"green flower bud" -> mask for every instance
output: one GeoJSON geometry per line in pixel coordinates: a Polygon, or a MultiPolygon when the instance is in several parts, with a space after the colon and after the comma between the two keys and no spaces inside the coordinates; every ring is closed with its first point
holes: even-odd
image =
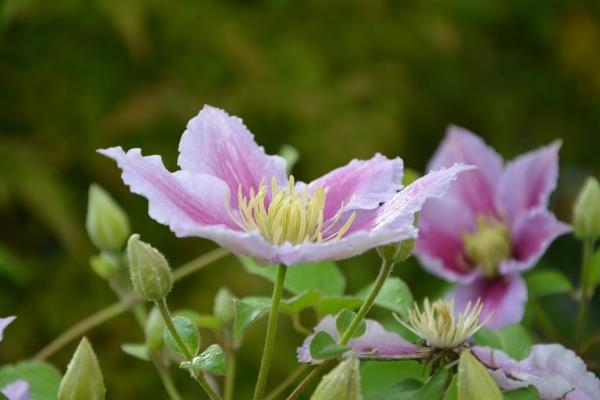
{"type": "Polygon", "coordinates": [[[234,297],[230,291],[227,288],[223,287],[216,294],[213,307],[213,313],[220,321],[224,325],[229,325],[233,321],[234,315],[234,297]]]}
{"type": "Polygon", "coordinates": [[[408,239],[401,242],[381,246],[376,249],[380,257],[388,262],[393,263],[403,262],[411,256],[414,248],[415,243],[415,239],[408,239]]]}
{"type": "Polygon", "coordinates": [[[160,312],[158,308],[154,307],[149,314],[146,322],[145,329],[145,334],[146,344],[150,350],[156,350],[163,346],[163,337],[165,329],[164,321],[160,312]]]}
{"type": "Polygon", "coordinates": [[[105,388],[102,375],[97,358],[88,340],[84,337],[81,341],[67,367],[67,371],[61,381],[58,396],[58,400],[103,400],[105,397],[105,388]]]}
{"type": "Polygon", "coordinates": [[[90,265],[94,272],[102,278],[107,280],[113,277],[121,268],[121,263],[120,259],[118,255],[112,252],[102,251],[101,253],[90,258],[90,265]]]}
{"type": "Polygon", "coordinates": [[[589,239],[593,241],[600,238],[600,186],[597,180],[593,177],[588,177],[585,183],[579,193],[576,200],[573,211],[573,226],[575,235],[582,239],[589,239]]]}
{"type": "Polygon", "coordinates": [[[496,383],[486,368],[477,358],[473,356],[470,350],[466,350],[461,353],[458,369],[458,391],[457,396],[458,400],[478,400],[482,399],[491,400],[502,400],[503,396],[496,383]]]}
{"type": "Polygon", "coordinates": [[[326,375],[322,379],[311,398],[311,400],[327,400],[334,399],[357,400],[362,400],[360,381],[359,361],[355,358],[350,358],[340,363],[339,365],[326,375]]]}
{"type": "Polygon", "coordinates": [[[116,251],[121,250],[130,233],[130,227],[127,215],[123,210],[103,188],[96,184],[91,184],[89,191],[88,208],[86,222],[86,229],[91,240],[96,247],[101,250],[109,250],[116,251]]]}
{"type": "Polygon", "coordinates": [[[139,235],[135,234],[130,237],[127,246],[127,251],[129,264],[130,278],[136,292],[149,301],[158,301],[163,299],[170,291],[172,287],[173,281],[171,270],[165,257],[157,250],[150,245],[140,240],[139,235]]]}

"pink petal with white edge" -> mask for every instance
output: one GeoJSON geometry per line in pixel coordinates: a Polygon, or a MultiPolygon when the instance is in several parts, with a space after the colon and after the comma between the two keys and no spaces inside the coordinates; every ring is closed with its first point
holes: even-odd
{"type": "Polygon", "coordinates": [[[481,315],[482,321],[490,317],[485,327],[491,329],[500,329],[508,325],[519,323],[523,317],[527,298],[527,289],[524,281],[519,274],[514,274],[492,279],[487,279],[481,278],[468,285],[457,285],[448,296],[455,299],[456,309],[460,310],[464,309],[469,301],[473,304],[480,298],[484,306],[481,315]]]}
{"type": "MultiPolygon", "coordinates": [[[[371,359],[396,359],[408,358],[415,355],[418,347],[407,341],[399,335],[393,332],[386,331],[382,325],[375,320],[365,319],[366,331],[362,336],[350,340],[347,344],[353,348],[343,355],[346,357],[352,356],[359,357],[363,357],[371,359]]],[[[315,333],[321,331],[328,333],[336,342],[339,338],[336,326],[336,317],[332,315],[326,315],[314,329],[315,333]]],[[[302,363],[307,363],[318,364],[323,361],[313,359],[310,353],[310,344],[314,336],[314,333],[305,339],[302,346],[297,349],[298,361],[302,363]]]]}
{"type": "Polygon", "coordinates": [[[0,341],[4,340],[3,339],[3,332],[6,327],[16,319],[16,317],[14,316],[8,316],[10,317],[0,318],[0,341]]]}
{"type": "Polygon", "coordinates": [[[280,247],[281,261],[287,265],[291,265],[303,262],[314,262],[324,260],[337,260],[356,256],[372,248],[417,237],[417,229],[413,226],[414,216],[428,199],[440,198],[447,192],[457,175],[472,168],[471,166],[456,165],[450,168],[430,172],[398,193],[394,197],[377,209],[358,211],[356,219],[346,234],[341,239],[318,243],[307,242],[294,246],[288,243],[280,247]]]}
{"type": "MultiPolygon", "coordinates": [[[[426,270],[433,274],[453,282],[460,282],[464,284],[471,282],[479,273],[475,267],[470,265],[464,249],[463,235],[473,230],[475,226],[474,216],[456,196],[447,196],[442,199],[437,199],[429,201],[424,205],[419,216],[419,234],[415,248],[415,253],[426,270]]],[[[474,173],[470,171],[464,175],[474,173]]]]}
{"type": "Polygon", "coordinates": [[[549,196],[556,187],[558,176],[558,153],[562,142],[557,141],[551,144],[520,156],[508,164],[499,182],[496,201],[499,210],[507,212],[508,216],[512,219],[518,218],[519,214],[538,207],[547,208],[549,196]]]}
{"type": "Polygon", "coordinates": [[[379,204],[388,200],[396,194],[402,188],[403,162],[399,157],[391,160],[377,153],[371,160],[354,160],[347,165],[336,169],[309,184],[309,188],[322,187],[326,188],[326,202],[324,212],[324,219],[328,220],[335,215],[343,204],[345,211],[361,209],[375,209],[379,204]]]}
{"type": "Polygon", "coordinates": [[[558,344],[534,345],[530,354],[525,360],[519,361],[512,359],[502,351],[485,347],[474,347],[473,351],[478,358],[488,369],[499,386],[506,391],[526,387],[532,384],[538,391],[542,400],[564,399],[571,400],[595,400],[600,399],[600,381],[593,373],[589,372],[583,361],[572,351],[558,344]]]}
{"type": "Polygon", "coordinates": [[[495,215],[495,194],[499,179],[502,175],[503,161],[501,157],[479,137],[465,129],[450,125],[446,132],[446,136],[427,167],[432,170],[450,166],[456,163],[461,163],[476,166],[477,170],[472,173],[462,175],[451,192],[461,199],[463,204],[471,210],[474,214],[479,213],[490,215],[495,215]]]}
{"type": "Polygon", "coordinates": [[[29,392],[29,384],[23,380],[19,380],[15,382],[8,385],[1,390],[0,391],[8,400],[31,400],[32,398],[29,392]]]}
{"type": "Polygon", "coordinates": [[[133,149],[125,153],[119,146],[107,149],[99,150],[100,153],[115,160],[122,171],[123,181],[130,187],[131,191],[147,198],[149,203],[149,213],[151,217],[160,223],[168,226],[178,237],[193,236],[193,230],[210,225],[224,225],[237,230],[237,227],[226,211],[226,200],[229,195],[229,189],[223,181],[214,176],[186,171],[178,171],[171,174],[164,166],[160,156],[142,156],[140,149],[133,149]]]}
{"type": "Polygon", "coordinates": [[[538,261],[553,241],[559,236],[571,231],[571,227],[557,220],[553,214],[544,209],[534,209],[519,215],[511,227],[511,240],[513,244],[513,259],[505,261],[500,265],[500,273],[505,274],[528,270],[535,266],[538,261]]]}
{"type": "Polygon", "coordinates": [[[281,186],[287,182],[286,165],[285,160],[278,156],[270,156],[266,154],[264,148],[257,145],[252,134],[246,127],[240,118],[231,116],[224,111],[206,104],[197,116],[190,120],[180,142],[178,164],[182,169],[198,173],[213,175],[226,182],[230,189],[232,206],[237,209],[237,198],[238,188],[241,183],[244,196],[248,196],[251,188],[257,191],[261,181],[270,186],[271,180],[274,176],[281,186]]]}

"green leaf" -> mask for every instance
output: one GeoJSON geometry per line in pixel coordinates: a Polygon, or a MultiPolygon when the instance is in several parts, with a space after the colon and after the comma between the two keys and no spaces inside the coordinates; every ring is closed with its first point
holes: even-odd
{"type": "MultiPolygon", "coordinates": [[[[285,288],[294,294],[300,294],[307,290],[315,290],[324,295],[341,295],[345,287],[345,279],[335,263],[331,262],[321,262],[317,263],[299,264],[289,267],[286,278],[285,288]]],[[[272,282],[275,281],[277,265],[264,266],[260,266],[252,259],[248,257],[239,257],[242,264],[248,272],[261,276],[272,282]]]]}
{"type": "Polygon", "coordinates": [[[125,343],[121,345],[122,351],[131,356],[139,359],[145,361],[150,361],[149,355],[148,348],[145,343],[125,343]]]}
{"type": "Polygon", "coordinates": [[[181,367],[189,367],[189,363],[194,368],[200,369],[214,375],[225,375],[227,371],[227,358],[222,348],[217,344],[213,344],[206,349],[200,356],[195,357],[191,363],[183,362],[181,367]]]}
{"type": "Polygon", "coordinates": [[[40,362],[32,362],[26,361],[13,365],[7,365],[0,368],[0,389],[20,379],[27,381],[30,387],[30,392],[33,400],[40,400],[57,399],[58,391],[61,379],[60,373],[52,366],[46,363],[40,362]]]}
{"type": "Polygon", "coordinates": [[[483,346],[487,346],[501,350],[507,353],[512,359],[521,360],[527,357],[531,351],[532,341],[526,329],[520,325],[511,325],[497,331],[493,331],[483,328],[478,331],[474,336],[474,339],[477,344],[483,346]]]}
{"type": "Polygon", "coordinates": [[[323,331],[320,331],[315,334],[310,344],[310,352],[311,356],[315,359],[323,360],[333,358],[338,356],[342,354],[351,349],[351,347],[346,345],[341,345],[335,342],[335,340],[327,333],[323,331]]]}
{"type": "Polygon", "coordinates": [[[413,360],[402,360],[400,361],[365,361],[361,363],[361,384],[363,393],[367,398],[381,391],[382,388],[385,388],[401,380],[410,379],[416,379],[420,380],[424,377],[423,364],[413,360]]]}
{"type": "Polygon", "coordinates": [[[365,400],[414,400],[422,387],[422,382],[415,379],[405,379],[396,383],[365,396],[365,400]]]}
{"type": "Polygon", "coordinates": [[[526,388],[515,390],[508,392],[504,392],[504,400],[541,400],[537,390],[531,386],[526,388]]]}
{"type": "Polygon", "coordinates": [[[257,297],[248,297],[241,299],[236,299],[234,302],[234,325],[233,329],[234,333],[234,337],[238,338],[241,337],[250,324],[267,314],[269,310],[271,301],[269,298],[257,297]]]}
{"type": "Polygon", "coordinates": [[[320,294],[316,291],[312,290],[308,290],[300,294],[289,299],[282,300],[281,307],[282,312],[290,314],[295,314],[308,307],[317,306],[319,303],[321,298],[320,294]]]}
{"type": "Polygon", "coordinates": [[[568,278],[558,271],[554,270],[535,270],[525,276],[526,280],[529,296],[535,298],[571,292],[573,289],[572,285],[568,278]]]}
{"type": "MultiPolygon", "coordinates": [[[[376,305],[397,313],[405,319],[408,315],[408,311],[413,305],[413,296],[405,282],[397,277],[391,277],[386,280],[383,286],[375,301],[376,305]]],[[[364,300],[368,296],[373,284],[371,284],[358,292],[356,296],[364,300]]]]}
{"type": "Polygon", "coordinates": [[[485,367],[472,355],[470,350],[464,350],[461,355],[458,370],[458,391],[457,400],[479,400],[483,399],[490,400],[502,400],[502,393],[493,379],[485,367]]]}
{"type": "Polygon", "coordinates": [[[445,368],[439,368],[434,375],[429,378],[425,383],[421,389],[416,393],[414,399],[417,400],[421,400],[440,399],[446,382],[448,378],[448,370],[445,368]]]}
{"type": "MultiPolygon", "coordinates": [[[[338,313],[336,320],[336,327],[340,337],[343,336],[346,331],[350,325],[356,314],[352,311],[345,309],[338,313]]],[[[359,337],[363,335],[366,331],[366,324],[363,319],[356,329],[352,337],[353,338],[359,337]]]]}
{"type": "MultiPolygon", "coordinates": [[[[183,343],[194,356],[198,352],[200,345],[200,334],[197,327],[193,321],[189,318],[181,316],[176,316],[172,318],[172,322],[183,343]]],[[[184,354],[180,348],[168,328],[164,330],[164,341],[169,348],[179,354],[184,354]]]]}

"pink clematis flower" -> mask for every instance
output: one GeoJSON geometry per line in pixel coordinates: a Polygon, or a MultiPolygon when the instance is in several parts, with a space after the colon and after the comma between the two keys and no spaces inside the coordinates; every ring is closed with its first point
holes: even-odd
{"type": "Polygon", "coordinates": [[[403,162],[398,158],[390,160],[379,154],[366,161],[354,161],[308,184],[286,178],[286,163],[282,157],[266,155],[241,120],[213,107],[206,106],[188,124],[180,142],[178,163],[181,170],[171,173],[164,166],[159,156],[142,156],[140,148],[124,152],[119,146],[98,151],[115,160],[123,172],[122,176],[133,192],[148,198],[150,217],[167,226],[179,237],[193,236],[210,239],[238,255],[248,255],[260,261],[290,265],[302,262],[343,259],[360,254],[371,248],[415,237],[417,232],[413,225],[413,216],[428,198],[441,198],[457,175],[470,167],[458,165],[432,172],[402,190],[403,162]]]}
{"type": "Polygon", "coordinates": [[[572,351],[558,344],[548,344],[544,345],[534,345],[528,357],[521,361],[514,360],[500,350],[484,347],[474,347],[473,352],[477,357],[489,370],[498,385],[505,390],[510,390],[522,388],[532,385],[537,389],[542,400],[564,399],[569,400],[593,400],[600,399],[600,381],[593,373],[588,371],[583,361],[572,351]]]}
{"type": "Polygon", "coordinates": [[[459,283],[450,295],[455,299],[459,309],[469,301],[475,302],[479,297],[484,304],[483,317],[492,315],[487,325],[492,330],[521,321],[528,292],[520,273],[533,267],[553,240],[558,236],[571,231],[570,226],[558,221],[547,208],[549,196],[555,188],[558,175],[558,153],[561,142],[556,142],[516,158],[505,166],[501,157],[480,138],[472,133],[459,127],[451,126],[439,148],[430,162],[429,169],[437,169],[457,163],[465,163],[477,166],[477,170],[460,176],[448,195],[441,199],[428,202],[421,211],[419,227],[420,233],[416,245],[415,253],[428,271],[447,280],[459,283]]]}
{"type": "MultiPolygon", "coordinates": [[[[382,325],[375,320],[365,319],[366,331],[362,336],[352,339],[347,343],[352,349],[344,354],[344,357],[352,357],[375,359],[398,359],[415,357],[418,347],[407,341],[399,335],[393,332],[386,331],[382,325]]],[[[302,346],[297,349],[297,358],[300,363],[320,364],[321,360],[313,359],[310,353],[310,344],[316,333],[322,331],[327,333],[337,342],[339,339],[339,334],[336,327],[336,317],[332,315],[327,315],[315,326],[314,330],[315,334],[309,335],[305,340],[302,346]]]]}
{"type": "MultiPolygon", "coordinates": [[[[31,396],[29,392],[29,385],[26,381],[22,380],[18,380],[12,383],[11,383],[3,388],[0,388],[0,393],[5,396],[9,400],[31,400],[31,396]]],[[[4,318],[0,318],[0,342],[3,338],[3,332],[6,327],[15,320],[16,317],[11,316],[4,318]]]]}

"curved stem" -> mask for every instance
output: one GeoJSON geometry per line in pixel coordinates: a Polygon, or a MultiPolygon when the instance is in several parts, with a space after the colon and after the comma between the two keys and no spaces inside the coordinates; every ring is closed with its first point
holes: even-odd
{"type": "MultiPolygon", "coordinates": [[[[143,301],[138,295],[133,295],[125,300],[117,302],[100,310],[78,322],[61,334],[48,344],[31,358],[36,361],[42,361],[48,358],[72,341],[79,338],[86,332],[99,325],[127,311],[134,305],[143,301]]],[[[229,254],[226,250],[219,248],[207,253],[189,262],[174,270],[174,281],[178,281],[203,268],[215,261],[229,254]]]]}
{"type": "Polygon", "coordinates": [[[339,344],[346,345],[353,336],[356,330],[370,310],[375,300],[382,288],[385,282],[391,273],[394,263],[390,262],[385,259],[382,259],[382,264],[379,273],[367,298],[363,303],[348,327],[340,339],[339,344]]]}
{"type": "MultiPolygon", "coordinates": [[[[374,302],[382,288],[385,282],[391,273],[394,265],[394,263],[382,258],[382,262],[379,273],[371,289],[369,294],[363,303],[348,327],[340,339],[339,344],[345,345],[353,336],[357,328],[364,319],[370,310],[374,302]]],[[[297,398],[319,374],[323,370],[330,364],[331,360],[322,363],[307,376],[287,399],[288,400],[292,400],[297,398]]]]}
{"type": "Polygon", "coordinates": [[[182,400],[181,396],[178,391],[175,385],[169,372],[168,368],[166,368],[159,356],[153,351],[150,354],[151,360],[155,367],[160,377],[164,387],[166,391],[169,396],[170,400],[182,400]]]}
{"type": "Polygon", "coordinates": [[[258,377],[254,395],[254,400],[262,400],[264,393],[269,370],[270,368],[273,350],[274,342],[276,334],[279,309],[284,287],[285,278],[287,270],[286,266],[280,264],[278,267],[276,279],[272,297],[272,301],[269,316],[265,344],[258,377]]]}
{"type": "MultiPolygon", "coordinates": [[[[166,327],[171,334],[177,345],[183,354],[187,361],[192,362],[194,356],[190,350],[185,344],[174,326],[165,298],[161,301],[157,301],[156,304],[163,318],[166,327]]],[[[192,369],[190,371],[193,377],[200,385],[208,395],[211,400],[219,400],[218,396],[207,382],[202,372],[198,373],[196,370],[192,369]]]]}
{"type": "Polygon", "coordinates": [[[579,314],[578,316],[576,334],[576,348],[578,353],[580,353],[583,341],[583,338],[588,317],[589,300],[591,296],[589,292],[590,285],[591,259],[593,251],[594,243],[591,239],[585,239],[583,245],[583,251],[580,288],[581,292],[579,314]]]}

